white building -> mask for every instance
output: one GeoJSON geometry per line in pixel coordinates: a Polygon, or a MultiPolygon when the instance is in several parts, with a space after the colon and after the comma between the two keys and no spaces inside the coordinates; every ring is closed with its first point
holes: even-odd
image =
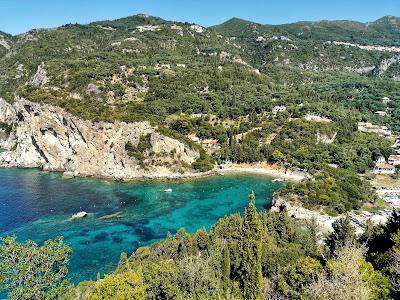
{"type": "Polygon", "coordinates": [[[328,123],[332,122],[332,120],[328,118],[324,117],[322,117],[318,115],[311,113],[309,113],[303,118],[308,121],[319,122],[323,122],[328,123]]]}
{"type": "Polygon", "coordinates": [[[201,141],[201,144],[206,147],[209,148],[214,149],[218,149],[220,146],[219,141],[215,139],[209,139],[201,141]]]}
{"type": "Polygon", "coordinates": [[[388,160],[388,163],[394,166],[400,165],[400,155],[391,155],[388,160]]]}
{"type": "Polygon", "coordinates": [[[379,164],[386,163],[386,161],[385,157],[381,156],[377,159],[376,164],[379,164]]]}
{"type": "Polygon", "coordinates": [[[383,97],[382,99],[382,103],[386,105],[390,103],[391,102],[390,98],[386,97],[383,97]]]}
{"type": "Polygon", "coordinates": [[[376,174],[383,174],[390,175],[395,174],[395,167],[392,165],[385,163],[377,163],[373,171],[376,174]]]}
{"type": "Polygon", "coordinates": [[[376,111],[375,114],[382,117],[385,116],[387,116],[387,112],[383,111],[376,111]]]}
{"type": "Polygon", "coordinates": [[[286,106],[275,106],[272,110],[272,114],[275,115],[280,112],[285,112],[286,110],[286,106]]]}
{"type": "Polygon", "coordinates": [[[145,25],[141,26],[137,26],[136,28],[140,33],[147,32],[153,32],[160,31],[161,29],[161,27],[156,25],[145,25]]]}

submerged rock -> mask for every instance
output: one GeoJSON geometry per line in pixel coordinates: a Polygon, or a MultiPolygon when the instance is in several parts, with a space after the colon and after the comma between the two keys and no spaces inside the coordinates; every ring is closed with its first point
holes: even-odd
{"type": "Polygon", "coordinates": [[[100,220],[108,220],[124,218],[125,216],[122,212],[118,212],[113,214],[103,216],[98,218],[100,220]]]}

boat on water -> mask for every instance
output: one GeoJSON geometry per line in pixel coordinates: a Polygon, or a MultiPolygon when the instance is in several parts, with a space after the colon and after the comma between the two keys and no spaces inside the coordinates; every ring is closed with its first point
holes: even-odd
{"type": "Polygon", "coordinates": [[[169,193],[173,192],[172,191],[172,189],[170,188],[166,189],[165,188],[164,192],[169,193]]]}
{"type": "Polygon", "coordinates": [[[79,212],[75,214],[71,217],[71,220],[81,219],[87,217],[88,213],[83,211],[81,212],[79,212]]]}

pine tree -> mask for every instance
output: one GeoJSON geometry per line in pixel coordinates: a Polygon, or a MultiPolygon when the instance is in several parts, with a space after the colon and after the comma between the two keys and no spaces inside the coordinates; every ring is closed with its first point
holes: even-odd
{"type": "Polygon", "coordinates": [[[262,285],[262,270],[261,266],[262,248],[262,244],[261,240],[262,234],[262,224],[259,218],[255,205],[255,196],[253,191],[250,196],[250,203],[248,208],[246,209],[245,216],[242,227],[242,242],[241,263],[239,279],[244,299],[250,300],[261,299],[262,285]]]}

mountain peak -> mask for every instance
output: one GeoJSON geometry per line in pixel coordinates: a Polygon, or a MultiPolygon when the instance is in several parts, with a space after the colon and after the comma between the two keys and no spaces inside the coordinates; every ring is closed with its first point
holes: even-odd
{"type": "Polygon", "coordinates": [[[392,25],[400,24],[400,18],[395,16],[387,15],[389,16],[385,16],[375,21],[369,23],[376,24],[394,24],[392,25]]]}

